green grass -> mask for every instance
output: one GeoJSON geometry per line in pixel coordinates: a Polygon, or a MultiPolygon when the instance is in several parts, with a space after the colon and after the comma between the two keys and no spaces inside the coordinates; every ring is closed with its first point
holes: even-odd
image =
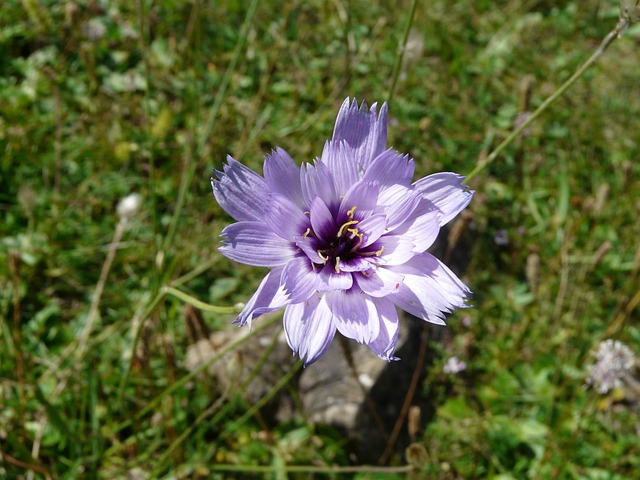
{"type": "MultiPolygon", "coordinates": [[[[391,8],[392,2],[297,1],[291,2],[164,2],[9,0],[0,4],[0,469],[1,478],[126,478],[263,478],[405,478],[402,473],[330,473],[328,466],[359,467],[340,435],[308,424],[303,418],[264,430],[244,399],[242,385],[221,394],[210,381],[193,382],[183,364],[187,347],[195,340],[183,299],[167,294],[166,286],[176,287],[203,302],[230,307],[249,298],[265,271],[232,263],[217,253],[219,232],[230,220],[210,195],[210,169],[220,167],[227,153],[260,172],[263,154],[280,145],[300,163],[319,156],[341,101],[349,95],[371,102],[387,99],[411,0],[391,8]],[[117,201],[133,191],[143,195],[142,211],[125,225],[120,241],[114,245],[117,201]],[[110,250],[115,254],[105,282],[99,279],[110,250]]],[[[474,293],[473,308],[450,317],[451,341],[429,346],[443,355],[418,391],[437,404],[436,416],[420,436],[428,458],[421,474],[433,478],[565,478],[610,479],[635,478],[640,470],[638,399],[625,391],[603,396],[584,386],[590,351],[604,338],[621,339],[638,353],[640,200],[640,106],[636,24],[517,140],[471,181],[476,194],[468,211],[471,261],[463,276],[474,293]],[[459,376],[443,375],[441,367],[452,354],[465,361],[468,369],[459,376]],[[493,237],[504,229],[510,243],[498,247],[493,237]]],[[[419,2],[391,106],[390,144],[415,158],[418,176],[444,170],[468,174],[512,129],[519,114],[533,111],[586,60],[618,20],[616,1],[518,1],[419,2]]],[[[203,311],[204,321],[212,331],[230,323],[234,314],[203,311]]],[[[387,465],[404,466],[407,460],[398,452],[387,465]]]]}

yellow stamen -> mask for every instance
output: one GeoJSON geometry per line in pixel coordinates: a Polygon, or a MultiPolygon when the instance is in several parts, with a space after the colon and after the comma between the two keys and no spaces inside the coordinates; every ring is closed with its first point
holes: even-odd
{"type": "Polygon", "coordinates": [[[304,239],[309,235],[310,235],[311,231],[308,227],[303,236],[303,240],[304,239]]]}
{"type": "Polygon", "coordinates": [[[317,252],[320,257],[323,261],[323,264],[326,264],[327,260],[328,262],[329,256],[326,254],[329,253],[325,250],[320,250],[321,249],[317,250],[317,252]],[[324,251],[325,255],[322,254],[324,251]]]}
{"type": "Polygon", "coordinates": [[[336,257],[335,272],[337,273],[341,273],[340,266],[339,268],[340,260],[340,256],[336,257]]]}
{"type": "Polygon", "coordinates": [[[360,255],[365,256],[374,256],[374,255],[378,257],[381,256],[384,251],[385,246],[382,246],[381,249],[375,252],[364,252],[360,253],[360,255]]]}
{"type": "Polygon", "coordinates": [[[358,221],[356,220],[350,220],[341,226],[337,234],[338,239],[339,238],[343,235],[345,230],[350,230],[347,228],[351,225],[354,225],[358,223],[358,221]]]}
{"type": "Polygon", "coordinates": [[[348,218],[351,220],[353,220],[355,212],[355,211],[357,207],[354,205],[351,209],[347,211],[348,218]]]}
{"type": "Polygon", "coordinates": [[[358,237],[358,242],[351,248],[350,252],[354,252],[357,251],[362,244],[363,242],[363,234],[361,233],[356,229],[349,229],[347,230],[353,234],[350,236],[350,240],[356,237],[358,237]]]}

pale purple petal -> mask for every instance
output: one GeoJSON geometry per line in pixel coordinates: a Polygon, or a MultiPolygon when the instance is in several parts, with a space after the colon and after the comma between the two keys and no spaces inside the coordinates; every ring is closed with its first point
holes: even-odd
{"type": "Polygon", "coordinates": [[[237,318],[234,322],[243,326],[247,324],[251,327],[252,320],[260,315],[274,311],[289,303],[283,287],[280,283],[283,267],[279,266],[272,269],[262,281],[256,291],[237,318]]]}
{"type": "Polygon", "coordinates": [[[351,273],[345,272],[337,273],[335,270],[335,265],[328,264],[323,266],[319,273],[319,275],[323,282],[319,289],[321,291],[346,290],[351,288],[353,284],[353,277],[351,273]]]}
{"type": "Polygon", "coordinates": [[[314,362],[324,354],[329,347],[334,337],[336,329],[333,315],[323,296],[315,295],[303,303],[287,305],[283,319],[285,336],[288,343],[293,352],[303,359],[306,367],[314,362]]]}
{"type": "Polygon", "coordinates": [[[421,200],[421,195],[412,189],[401,185],[394,185],[381,192],[377,202],[382,206],[387,217],[387,229],[392,230],[409,219],[413,212],[419,204],[421,200]]]}
{"type": "Polygon", "coordinates": [[[326,164],[334,179],[338,196],[343,196],[351,186],[359,180],[358,164],[355,160],[353,149],[345,141],[340,142],[328,141],[325,145],[321,158],[321,161],[326,164]]]}
{"type": "Polygon", "coordinates": [[[440,224],[441,226],[446,224],[468,205],[472,198],[474,192],[461,183],[465,177],[454,173],[446,172],[433,174],[421,179],[414,183],[415,189],[421,193],[425,199],[431,202],[441,213],[440,224]]]}
{"type": "Polygon", "coordinates": [[[353,227],[357,228],[363,235],[363,240],[361,248],[367,247],[378,239],[384,233],[387,226],[387,217],[383,214],[372,214],[353,227]]]}
{"type": "Polygon", "coordinates": [[[392,231],[393,235],[405,236],[411,238],[414,245],[413,251],[419,253],[426,251],[434,242],[440,230],[440,213],[436,210],[431,209],[428,205],[417,207],[409,219],[392,231]]]}
{"type": "Polygon", "coordinates": [[[250,265],[265,267],[271,267],[282,265],[294,257],[293,243],[285,240],[278,236],[266,224],[256,221],[242,221],[230,225],[224,228],[221,234],[225,246],[219,247],[220,253],[233,260],[250,265]]]}
{"type": "Polygon", "coordinates": [[[379,336],[380,325],[377,319],[377,312],[375,306],[369,297],[363,294],[361,290],[357,287],[346,291],[335,291],[326,293],[327,303],[334,316],[335,325],[339,332],[347,338],[351,338],[360,343],[367,344],[379,336]]]}
{"type": "Polygon", "coordinates": [[[223,164],[223,172],[216,171],[217,179],[211,178],[211,184],[215,198],[223,209],[236,220],[261,220],[265,210],[265,199],[269,192],[267,185],[262,177],[247,167],[238,162],[230,156],[227,156],[227,164],[223,164]]]}
{"type": "Polygon", "coordinates": [[[299,237],[295,239],[296,245],[298,247],[303,251],[312,262],[318,264],[322,264],[325,260],[319,255],[318,250],[325,248],[325,244],[323,241],[313,237],[308,236],[304,237],[299,237]]]}
{"type": "Polygon", "coordinates": [[[309,209],[310,222],[313,229],[318,238],[328,241],[332,240],[337,231],[337,226],[334,218],[331,212],[325,203],[321,198],[317,197],[311,202],[309,209]]]}
{"type": "Polygon", "coordinates": [[[377,311],[377,317],[371,318],[371,322],[379,321],[380,326],[378,336],[367,345],[377,356],[384,360],[391,361],[395,361],[400,360],[394,354],[398,339],[399,327],[398,313],[392,301],[382,298],[374,298],[372,299],[377,311]]]}
{"type": "Polygon", "coordinates": [[[416,255],[415,246],[411,238],[398,235],[383,235],[367,249],[376,251],[376,257],[380,259],[380,265],[399,265],[406,262],[416,255]]]}
{"type": "Polygon", "coordinates": [[[385,149],[387,140],[387,103],[383,104],[377,116],[377,104],[373,104],[368,111],[367,104],[363,101],[359,109],[356,99],[351,102],[348,97],[343,103],[337,116],[332,139],[336,141],[344,140],[355,150],[355,158],[361,170],[365,171],[373,159],[385,149]]]}
{"type": "Polygon", "coordinates": [[[404,275],[404,281],[398,293],[389,297],[398,307],[416,316],[432,323],[444,324],[444,316],[455,308],[463,308],[467,306],[466,301],[470,295],[470,291],[462,281],[441,262],[427,252],[415,256],[405,264],[387,268],[397,273],[404,275]]]}
{"type": "Polygon", "coordinates": [[[372,182],[384,187],[398,184],[405,186],[409,186],[414,174],[414,161],[407,155],[401,155],[396,151],[390,148],[378,155],[369,166],[363,178],[363,180],[372,182]]]}
{"type": "Polygon", "coordinates": [[[271,230],[284,239],[291,241],[300,236],[302,236],[310,225],[309,217],[303,213],[303,211],[286,197],[280,194],[270,194],[266,200],[267,208],[264,218],[264,222],[269,226],[271,230]]]}
{"type": "Polygon", "coordinates": [[[333,177],[327,166],[318,160],[315,164],[305,164],[301,167],[300,176],[303,196],[306,205],[310,205],[313,200],[318,197],[324,201],[324,203],[332,209],[336,207],[338,202],[338,198],[333,177]]]}
{"type": "Polygon", "coordinates": [[[398,292],[404,280],[403,275],[383,267],[379,267],[362,273],[358,275],[354,275],[355,280],[360,289],[368,295],[375,297],[384,297],[398,292]]]}
{"type": "Polygon", "coordinates": [[[265,156],[263,171],[267,186],[271,192],[282,194],[299,207],[304,207],[304,201],[300,179],[300,169],[289,155],[284,149],[278,147],[269,155],[265,156]]]}
{"type": "Polygon", "coordinates": [[[369,270],[372,266],[372,260],[367,257],[358,256],[351,259],[345,260],[340,260],[339,266],[341,271],[348,272],[361,272],[369,270]]]}
{"type": "Polygon", "coordinates": [[[339,224],[347,220],[347,212],[352,211],[355,219],[361,219],[365,218],[372,213],[376,209],[378,201],[378,194],[379,188],[372,183],[360,181],[353,185],[344,196],[340,205],[337,218],[339,224]]]}
{"type": "Polygon", "coordinates": [[[287,263],[283,270],[282,279],[282,283],[291,303],[300,303],[306,301],[319,289],[321,282],[320,276],[314,270],[308,257],[304,256],[298,256],[287,263]]]}

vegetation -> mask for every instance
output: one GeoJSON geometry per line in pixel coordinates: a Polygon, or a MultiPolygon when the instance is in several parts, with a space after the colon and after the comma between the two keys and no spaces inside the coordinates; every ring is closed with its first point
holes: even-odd
{"type": "MultiPolygon", "coordinates": [[[[390,107],[390,144],[415,158],[418,176],[441,170],[468,173],[586,60],[618,22],[619,7],[614,0],[418,2],[401,63],[397,60],[411,1],[243,1],[4,0],[0,7],[0,478],[396,478],[563,478],[610,479],[635,478],[640,470],[640,397],[624,387],[604,394],[585,386],[591,352],[604,338],[620,339],[639,354],[640,239],[640,108],[638,56],[639,25],[632,25],[580,79],[470,182],[476,193],[464,219],[471,261],[462,276],[474,293],[473,307],[448,319],[453,341],[429,346],[442,354],[417,394],[431,397],[438,411],[418,440],[427,453],[416,474],[360,466],[339,434],[309,424],[303,416],[267,429],[256,420],[239,384],[220,395],[211,381],[195,381],[185,366],[186,349],[200,337],[181,294],[225,308],[202,311],[205,327],[213,332],[233,321],[233,305],[247,300],[265,272],[228,261],[217,252],[219,231],[230,221],[210,194],[209,175],[229,154],[259,172],[264,154],[281,145],[300,163],[319,155],[341,101],[348,96],[373,102],[389,99],[395,63],[401,67],[390,107]],[[143,200],[138,214],[119,218],[117,202],[134,191],[143,200]],[[444,374],[442,368],[452,355],[466,363],[464,372],[444,374]]],[[[406,466],[404,452],[397,452],[384,467],[406,466]]]]}

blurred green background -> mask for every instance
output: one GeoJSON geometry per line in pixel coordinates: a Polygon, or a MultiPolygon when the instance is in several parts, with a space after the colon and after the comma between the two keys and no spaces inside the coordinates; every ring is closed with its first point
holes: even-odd
{"type": "MultiPolygon", "coordinates": [[[[184,365],[187,347],[198,338],[183,301],[163,294],[163,286],[172,285],[205,302],[226,306],[247,301],[265,271],[227,261],[217,252],[219,232],[230,220],[210,195],[210,169],[220,168],[227,153],[261,173],[262,156],[277,145],[286,149],[298,163],[313,160],[331,134],[337,109],[347,95],[370,103],[386,100],[411,2],[327,0],[297,1],[103,1],[3,0],[0,9],[0,478],[407,478],[401,473],[328,473],[330,465],[360,465],[339,433],[314,427],[302,417],[267,429],[252,417],[240,385],[221,396],[209,381],[192,382],[184,365]],[[133,192],[141,194],[141,210],[118,230],[118,200],[133,192]],[[248,472],[215,472],[219,464],[245,466],[248,472]],[[286,465],[314,465],[316,472],[288,471],[286,465]]],[[[473,307],[448,319],[451,341],[429,345],[441,355],[416,394],[432,400],[437,414],[418,438],[428,455],[416,478],[565,478],[610,479],[637,478],[640,471],[639,392],[620,387],[604,395],[584,386],[592,351],[603,338],[618,338],[636,350],[639,344],[640,188],[640,30],[634,25],[584,76],[490,166],[471,181],[477,194],[457,228],[468,236],[470,261],[462,276],[474,293],[473,307]],[[443,373],[444,362],[454,356],[467,364],[458,375],[443,373]]],[[[415,158],[417,177],[442,170],[466,173],[584,62],[618,20],[616,1],[455,1],[419,1],[390,109],[389,144],[415,158]]],[[[197,324],[212,331],[227,325],[235,315],[204,311],[197,324]]],[[[399,451],[385,464],[406,465],[405,456],[399,451]]]]}

